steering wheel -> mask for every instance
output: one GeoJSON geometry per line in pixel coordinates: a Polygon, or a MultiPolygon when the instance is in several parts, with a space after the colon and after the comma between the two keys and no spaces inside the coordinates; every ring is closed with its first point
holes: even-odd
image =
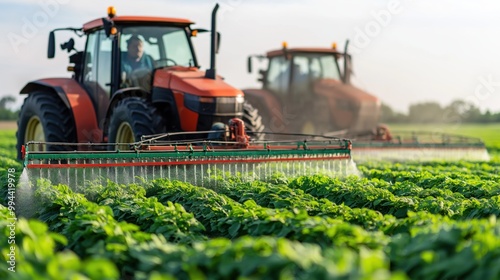
{"type": "Polygon", "coordinates": [[[170,66],[177,66],[178,64],[173,59],[169,58],[161,58],[157,60],[156,59],[155,64],[156,68],[158,68],[170,66]],[[174,65],[168,65],[169,63],[170,62],[174,65]],[[164,63],[164,65],[161,64],[164,63]]]}

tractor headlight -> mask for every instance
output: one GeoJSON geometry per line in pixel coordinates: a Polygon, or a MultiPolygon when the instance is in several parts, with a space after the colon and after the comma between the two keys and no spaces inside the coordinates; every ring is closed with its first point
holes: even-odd
{"type": "Polygon", "coordinates": [[[242,96],[237,96],[236,99],[236,103],[244,103],[244,97],[242,96]]]}
{"type": "Polygon", "coordinates": [[[244,100],[243,96],[239,96],[235,97],[224,97],[216,98],[216,114],[219,115],[234,116],[238,116],[242,114],[243,110],[243,104],[244,100]]]}

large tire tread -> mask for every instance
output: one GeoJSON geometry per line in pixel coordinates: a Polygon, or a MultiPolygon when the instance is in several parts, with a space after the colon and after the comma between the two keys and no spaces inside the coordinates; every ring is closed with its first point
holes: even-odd
{"type": "Polygon", "coordinates": [[[246,130],[249,131],[248,134],[254,140],[263,140],[265,136],[263,132],[265,128],[262,118],[259,113],[257,109],[253,107],[250,103],[246,102],[243,105],[243,120],[245,124],[246,130]]]}
{"type": "Polygon", "coordinates": [[[127,122],[131,127],[134,134],[135,141],[140,141],[142,136],[147,135],[151,135],[166,132],[166,123],[160,113],[160,110],[148,101],[142,98],[134,97],[130,97],[122,100],[117,103],[112,112],[108,129],[108,143],[116,143],[116,136],[118,128],[123,122],[127,122]]]}

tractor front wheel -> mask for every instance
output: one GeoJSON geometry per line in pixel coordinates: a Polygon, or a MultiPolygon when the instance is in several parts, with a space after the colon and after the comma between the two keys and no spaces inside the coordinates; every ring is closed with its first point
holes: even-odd
{"type": "Polygon", "coordinates": [[[150,135],[162,133],[166,131],[165,122],[159,112],[159,110],[148,101],[144,99],[135,97],[130,97],[119,101],[112,111],[108,128],[108,143],[116,143],[117,146],[109,146],[110,151],[116,148],[123,150],[129,150],[130,148],[128,144],[140,141],[142,135],[150,135]]]}
{"type": "MultiPolygon", "coordinates": [[[[17,140],[17,144],[16,148],[18,152],[18,158],[21,159],[21,146],[31,141],[42,142],[52,142],[73,143],[77,142],[75,125],[71,111],[56,94],[44,92],[35,92],[28,95],[21,108],[18,121],[18,130],[16,134],[17,140]]],[[[31,151],[71,151],[76,149],[76,146],[62,145],[36,144],[30,144],[28,148],[31,151]]]]}

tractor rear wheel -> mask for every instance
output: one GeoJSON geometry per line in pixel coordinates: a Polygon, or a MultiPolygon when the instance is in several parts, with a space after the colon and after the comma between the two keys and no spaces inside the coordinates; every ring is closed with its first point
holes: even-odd
{"type": "Polygon", "coordinates": [[[249,130],[248,135],[254,140],[262,140],[265,138],[263,133],[265,127],[262,121],[262,118],[259,113],[257,109],[253,107],[250,103],[246,102],[243,105],[243,120],[245,124],[246,130],[249,130]]]}
{"type": "Polygon", "coordinates": [[[130,149],[128,144],[140,141],[142,135],[151,135],[166,132],[166,125],[163,117],[160,115],[159,110],[148,101],[142,98],[134,97],[130,97],[119,101],[112,111],[108,128],[108,143],[119,143],[123,144],[116,147],[109,146],[110,151],[116,148],[126,150],[130,149]]]}
{"type": "MultiPolygon", "coordinates": [[[[29,94],[25,100],[21,108],[18,121],[18,130],[16,134],[17,140],[18,159],[22,158],[21,147],[29,141],[46,142],[52,142],[75,143],[77,142],[76,132],[74,120],[71,111],[56,94],[44,92],[35,92],[29,94]]],[[[48,145],[36,145],[32,144],[27,148],[31,151],[71,151],[76,150],[76,146],[48,145]]]]}

